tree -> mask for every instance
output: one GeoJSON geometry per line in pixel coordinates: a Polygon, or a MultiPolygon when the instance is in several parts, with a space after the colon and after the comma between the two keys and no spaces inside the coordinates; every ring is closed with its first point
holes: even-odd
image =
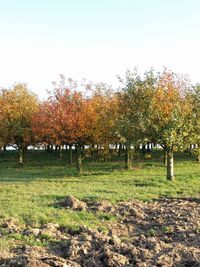
{"type": "Polygon", "coordinates": [[[192,143],[195,144],[195,148],[196,160],[198,162],[200,162],[200,120],[200,85],[197,84],[197,85],[193,87],[193,90],[186,96],[188,97],[188,101],[190,101],[192,108],[192,110],[190,118],[190,133],[188,137],[188,143],[192,143]]]}
{"type": "Polygon", "coordinates": [[[184,141],[189,134],[189,128],[187,124],[187,119],[191,112],[191,105],[186,96],[188,90],[190,86],[185,78],[178,75],[165,69],[162,73],[158,74],[157,82],[151,102],[151,108],[149,120],[149,132],[153,139],[159,144],[163,147],[167,154],[167,180],[174,180],[174,160],[173,156],[174,148],[177,147],[182,148],[184,145],[184,141]]]}
{"type": "Polygon", "coordinates": [[[1,133],[1,138],[3,135],[3,140],[6,140],[6,143],[8,143],[14,147],[19,150],[19,164],[22,165],[23,163],[23,159],[24,151],[27,146],[33,142],[33,136],[31,128],[32,114],[37,110],[38,106],[38,101],[36,96],[29,90],[25,84],[17,83],[10,90],[6,89],[1,90],[1,95],[0,100],[2,104],[1,109],[1,115],[4,121],[3,124],[3,134],[1,133]]]}
{"type": "Polygon", "coordinates": [[[83,146],[89,143],[91,139],[91,126],[93,121],[95,117],[93,114],[93,107],[89,98],[86,97],[83,93],[79,92],[75,83],[73,83],[73,89],[71,85],[72,81],[71,79],[69,84],[65,83],[64,77],[62,77],[61,82],[57,85],[56,83],[54,90],[50,94],[48,100],[43,103],[40,107],[39,112],[35,115],[35,119],[33,124],[33,128],[36,135],[40,137],[41,140],[48,142],[52,142],[57,145],[61,146],[67,144],[71,146],[74,145],[76,146],[77,156],[77,169],[80,174],[82,173],[82,160],[83,146]]]}
{"type": "Polygon", "coordinates": [[[124,142],[126,147],[126,154],[125,159],[126,163],[125,167],[130,170],[131,166],[132,156],[132,151],[131,147],[133,147],[136,153],[138,146],[148,140],[148,130],[151,102],[153,95],[154,90],[155,78],[152,70],[145,73],[143,77],[138,73],[136,68],[134,72],[128,71],[127,72],[124,80],[122,80],[123,84],[123,91],[118,94],[119,98],[119,106],[118,115],[119,113],[118,122],[118,128],[119,134],[124,142]]]}
{"type": "Polygon", "coordinates": [[[103,152],[104,157],[104,161],[106,161],[109,154],[109,145],[119,141],[119,136],[118,138],[116,127],[116,123],[118,115],[118,99],[117,94],[113,92],[112,88],[104,84],[95,84],[94,87],[93,93],[90,98],[91,104],[93,108],[94,118],[92,122],[91,129],[92,143],[97,145],[103,148],[101,152],[103,152]]]}

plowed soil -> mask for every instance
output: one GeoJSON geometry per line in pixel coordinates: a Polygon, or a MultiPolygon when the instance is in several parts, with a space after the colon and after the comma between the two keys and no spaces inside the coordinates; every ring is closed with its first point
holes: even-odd
{"type": "Polygon", "coordinates": [[[40,239],[44,234],[54,237],[55,242],[46,248],[23,246],[11,251],[9,255],[0,257],[0,266],[27,266],[31,267],[40,266],[74,266],[99,267],[108,266],[112,267],[131,266],[143,267],[158,266],[163,267],[180,266],[191,267],[200,266],[200,200],[187,198],[183,199],[168,199],[164,198],[147,203],[135,200],[127,202],[120,202],[115,205],[111,205],[108,201],[100,202],[84,202],[72,197],[70,197],[62,204],[63,208],[70,208],[76,210],[83,210],[96,213],[100,211],[106,214],[111,214],[117,217],[117,220],[113,222],[106,221],[102,228],[92,229],[85,227],[81,227],[79,232],[71,232],[57,224],[48,223],[41,228],[21,229],[14,220],[8,220],[2,225],[2,229],[11,232],[18,232],[24,235],[33,235],[40,239]]]}

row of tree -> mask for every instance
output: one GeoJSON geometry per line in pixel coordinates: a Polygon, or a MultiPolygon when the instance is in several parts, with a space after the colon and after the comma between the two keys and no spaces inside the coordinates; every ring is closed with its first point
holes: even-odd
{"type": "Polygon", "coordinates": [[[69,150],[69,162],[72,163],[72,147],[76,149],[78,172],[82,173],[82,155],[86,147],[87,153],[102,153],[106,159],[109,154],[109,146],[114,144],[119,151],[125,149],[126,168],[131,168],[132,158],[137,152],[141,144],[152,143],[159,144],[163,149],[163,153],[167,168],[167,179],[174,180],[173,153],[175,149],[183,150],[192,144],[196,144],[195,152],[198,160],[200,159],[200,85],[192,86],[185,77],[164,69],[161,73],[156,73],[152,70],[140,75],[137,70],[127,72],[124,79],[120,79],[121,85],[119,90],[113,90],[104,84],[81,84],[81,91],[77,83],[70,79],[66,80],[62,75],[60,83],[54,83],[54,90],[50,92],[47,100],[39,101],[36,95],[29,90],[25,84],[16,84],[10,89],[0,89],[0,147],[13,146],[19,151],[19,163],[23,165],[23,154],[29,145],[38,146],[44,145],[47,150],[57,149],[61,153],[64,146],[69,150]]]}

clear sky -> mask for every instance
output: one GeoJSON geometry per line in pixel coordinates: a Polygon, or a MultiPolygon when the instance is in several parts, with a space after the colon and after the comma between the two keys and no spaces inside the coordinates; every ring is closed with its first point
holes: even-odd
{"type": "Polygon", "coordinates": [[[138,65],[140,71],[153,67],[160,71],[164,65],[179,73],[188,74],[194,83],[200,80],[200,0],[0,0],[0,86],[9,87],[15,82],[26,82],[32,90],[44,97],[46,89],[51,87],[51,82],[59,80],[60,73],[78,80],[84,78],[96,82],[105,82],[116,86],[117,82],[116,75],[123,75],[127,68],[131,69],[138,65]]]}

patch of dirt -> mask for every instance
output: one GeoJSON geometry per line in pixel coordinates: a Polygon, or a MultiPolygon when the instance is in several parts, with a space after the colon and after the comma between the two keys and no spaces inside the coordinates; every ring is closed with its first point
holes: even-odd
{"type": "Polygon", "coordinates": [[[19,231],[20,229],[19,224],[18,226],[18,221],[12,218],[9,219],[3,223],[2,228],[6,229],[7,232],[11,233],[15,233],[19,231]]]}
{"type": "MultiPolygon", "coordinates": [[[[149,203],[146,203],[136,200],[125,202],[120,202],[113,207],[108,201],[98,202],[84,203],[83,207],[91,212],[100,212],[110,213],[119,219],[115,222],[106,222],[107,230],[103,231],[86,227],[82,227],[79,233],[70,233],[58,225],[50,223],[45,225],[40,229],[20,229],[13,226],[13,223],[4,224],[4,228],[12,229],[23,232],[25,234],[34,235],[38,238],[45,235],[52,236],[56,242],[47,248],[27,247],[13,251],[13,257],[1,258],[0,262],[0,266],[43,266],[102,267],[106,266],[111,267],[155,267],[200,267],[200,201],[196,199],[184,198],[186,199],[171,199],[163,198],[149,203]]],[[[80,209],[79,200],[70,204],[72,209],[80,209]]]]}
{"type": "Polygon", "coordinates": [[[71,208],[75,210],[86,210],[87,206],[87,204],[85,202],[81,201],[75,197],[71,196],[68,196],[62,204],[62,206],[69,208],[71,208]]]}
{"type": "Polygon", "coordinates": [[[112,204],[106,200],[105,200],[101,202],[88,202],[87,205],[89,211],[100,212],[112,212],[112,214],[115,210],[114,206],[112,206],[112,204]]]}

